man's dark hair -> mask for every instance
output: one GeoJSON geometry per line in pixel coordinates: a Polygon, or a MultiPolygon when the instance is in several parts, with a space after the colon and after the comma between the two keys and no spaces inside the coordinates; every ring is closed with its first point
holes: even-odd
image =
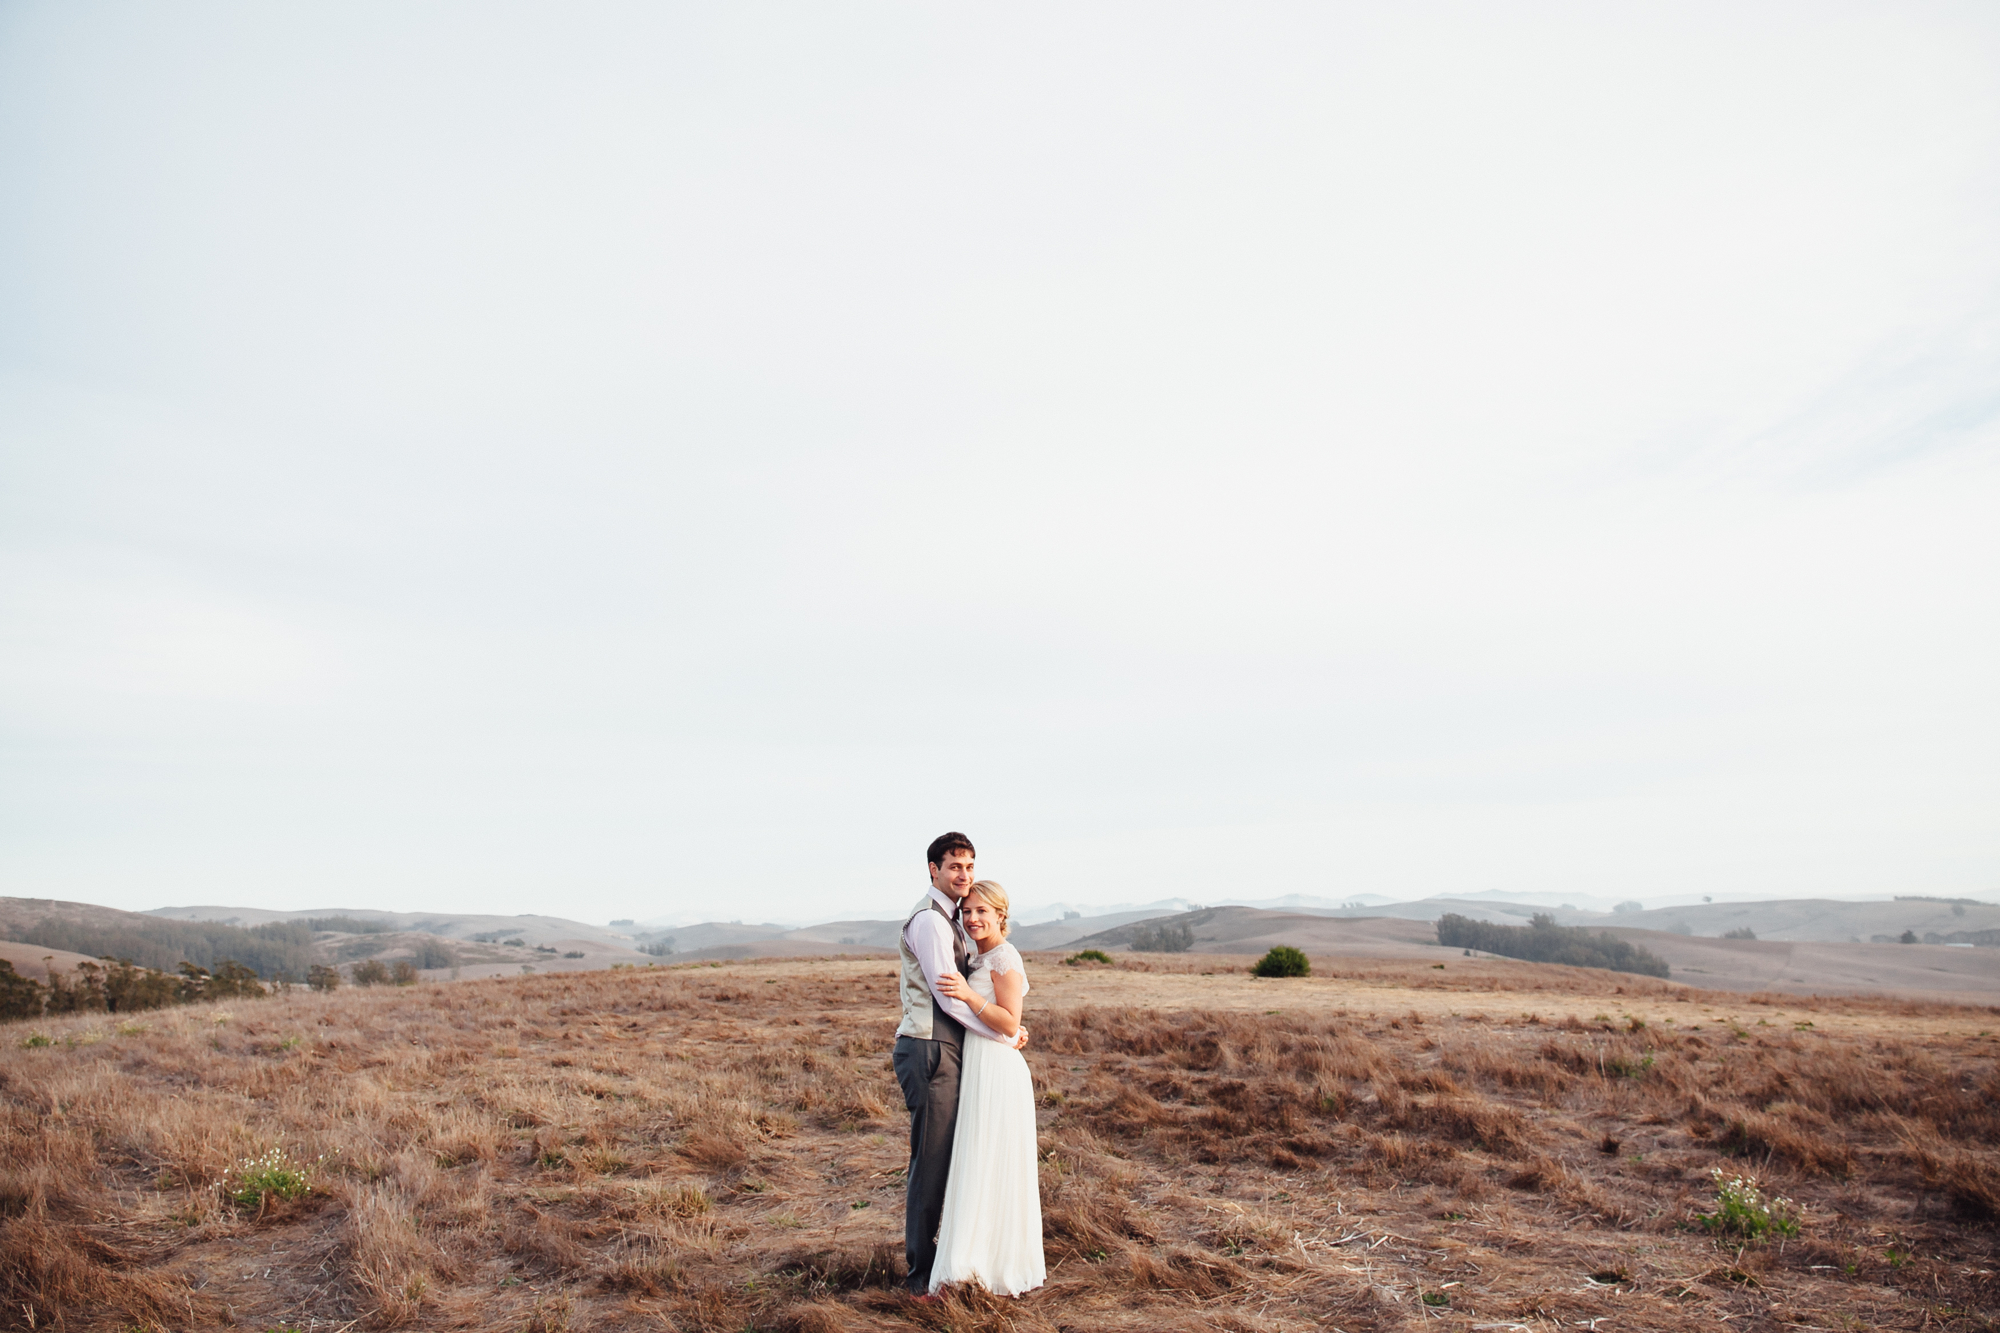
{"type": "Polygon", "coordinates": [[[927,860],[930,865],[941,865],[945,856],[952,851],[961,850],[971,853],[976,857],[976,851],[972,843],[964,834],[957,832],[948,832],[933,840],[927,851],[927,860]]]}

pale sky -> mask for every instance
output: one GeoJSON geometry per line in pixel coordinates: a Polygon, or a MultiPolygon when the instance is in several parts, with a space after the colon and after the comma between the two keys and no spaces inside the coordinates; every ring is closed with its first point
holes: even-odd
{"type": "Polygon", "coordinates": [[[1612,897],[2000,894],[2000,19],[1991,4],[1437,5],[104,5],[0,4],[0,892],[111,903],[800,918],[893,911],[920,890],[926,841],[962,827],[1020,902],[1512,891],[1612,897]]]}

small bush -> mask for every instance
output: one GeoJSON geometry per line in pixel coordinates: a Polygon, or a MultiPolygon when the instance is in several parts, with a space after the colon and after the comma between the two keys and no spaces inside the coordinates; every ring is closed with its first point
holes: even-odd
{"type": "Polygon", "coordinates": [[[1310,975],[1310,960],[1301,950],[1288,946],[1275,946],[1250,969],[1253,975],[1261,977],[1302,977],[1310,975]]]}
{"type": "Polygon", "coordinates": [[[1110,956],[1101,950],[1095,949],[1086,949],[1072,955],[1063,961],[1068,965],[1074,966],[1081,963],[1090,962],[1108,965],[1113,962],[1110,956]]]}
{"type": "Polygon", "coordinates": [[[1899,938],[1898,942],[1904,944],[1914,944],[1919,942],[1918,938],[1914,931],[1906,929],[1899,938]]]}
{"type": "Polygon", "coordinates": [[[337,989],[341,982],[341,976],[338,967],[322,964],[315,964],[310,969],[308,975],[308,985],[316,991],[329,992],[337,989]]]}
{"type": "Polygon", "coordinates": [[[390,970],[389,979],[395,986],[406,986],[416,983],[421,977],[418,970],[409,959],[397,959],[390,970]]]}
{"type": "Polygon", "coordinates": [[[312,1188],[309,1168],[293,1161],[283,1148],[274,1148],[261,1157],[248,1159],[239,1164],[236,1181],[226,1188],[229,1197],[240,1205],[256,1205],[268,1194],[283,1199],[294,1199],[307,1194],[312,1188]]]}
{"type": "Polygon", "coordinates": [[[1724,932],[1721,938],[1728,939],[1755,940],[1757,937],[1753,929],[1748,927],[1740,927],[1724,932]]]}
{"type": "Polygon", "coordinates": [[[1762,1240],[1773,1232],[1788,1237],[1799,1234],[1799,1208],[1788,1198],[1765,1196],[1754,1176],[1728,1176],[1719,1166],[1711,1173],[1716,1183],[1717,1209],[1713,1214],[1697,1214],[1696,1220],[1711,1233],[1736,1237],[1749,1241],[1762,1240]]]}
{"type": "Polygon", "coordinates": [[[390,980],[389,968],[379,959],[369,959],[353,965],[351,969],[351,981],[358,986],[369,986],[387,984],[390,980]]]}

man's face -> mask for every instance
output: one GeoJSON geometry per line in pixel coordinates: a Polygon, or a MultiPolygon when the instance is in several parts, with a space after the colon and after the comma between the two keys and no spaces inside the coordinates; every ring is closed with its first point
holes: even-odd
{"type": "Polygon", "coordinates": [[[932,883],[935,888],[955,900],[961,900],[969,893],[975,880],[973,852],[961,849],[945,852],[942,863],[931,863],[929,867],[932,883]]]}

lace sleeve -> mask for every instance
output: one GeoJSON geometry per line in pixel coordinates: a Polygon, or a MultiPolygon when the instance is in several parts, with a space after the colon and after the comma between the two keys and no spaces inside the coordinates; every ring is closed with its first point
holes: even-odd
{"type": "Polygon", "coordinates": [[[1004,941],[987,956],[987,965],[995,975],[1018,971],[1023,975],[1023,993],[1032,988],[1026,981],[1024,961],[1014,946],[1004,941]]]}

